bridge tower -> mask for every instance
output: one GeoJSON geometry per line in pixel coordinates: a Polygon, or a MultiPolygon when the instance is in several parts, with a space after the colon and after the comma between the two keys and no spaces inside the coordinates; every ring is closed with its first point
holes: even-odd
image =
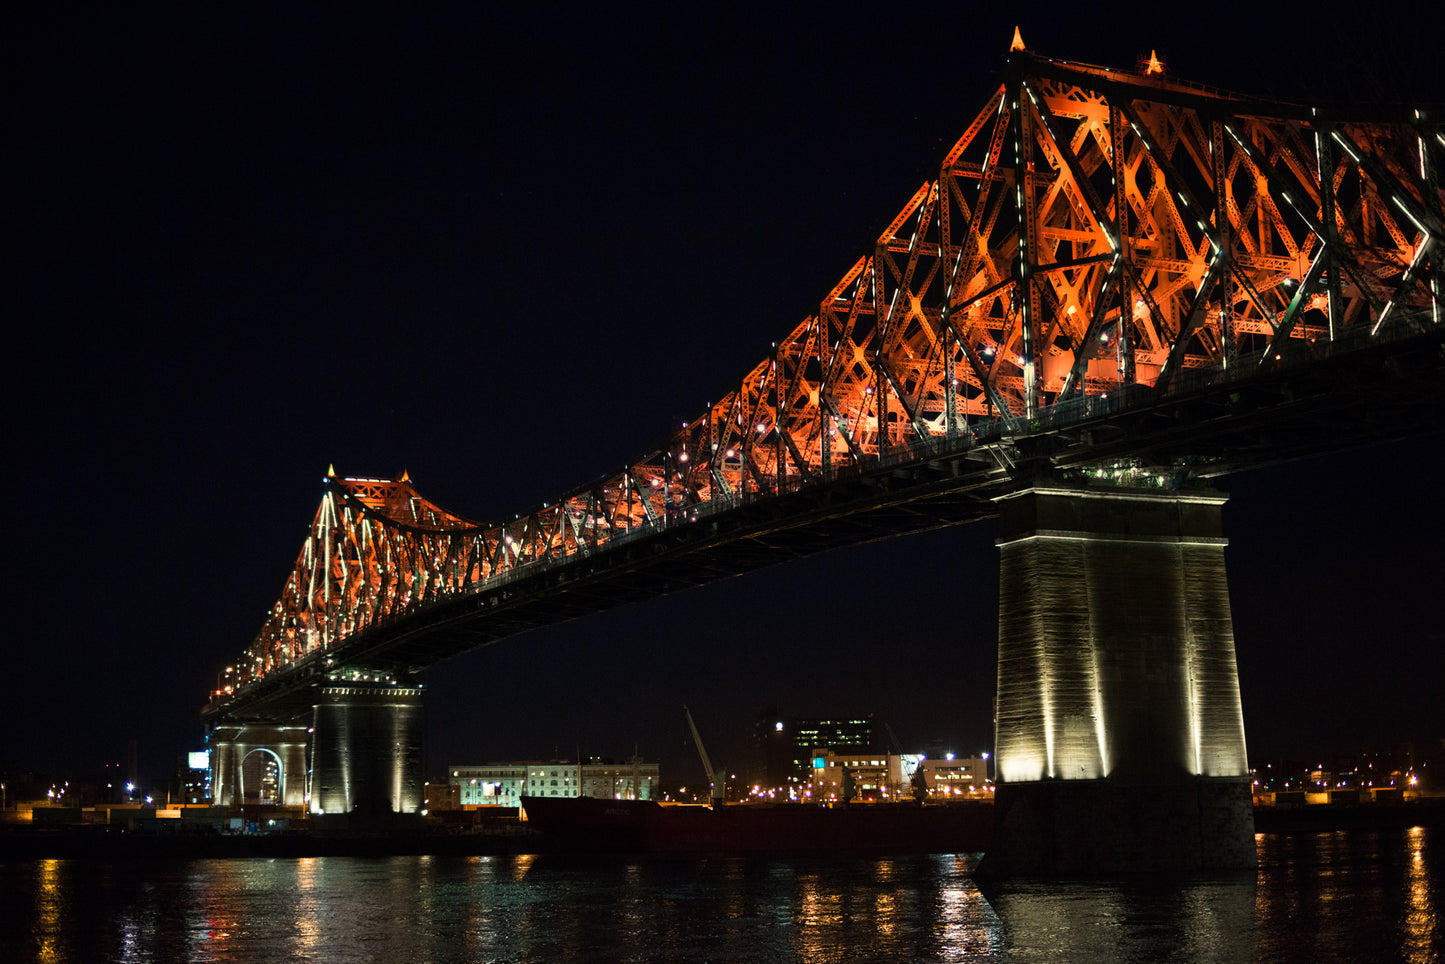
{"type": "Polygon", "coordinates": [[[1243,868],[1254,866],[1253,822],[1245,741],[1225,568],[1221,516],[1225,496],[1211,490],[1165,490],[1158,475],[1132,479],[1157,487],[1037,483],[997,499],[1001,561],[996,736],[996,833],[981,870],[1004,876],[1243,868]]]}

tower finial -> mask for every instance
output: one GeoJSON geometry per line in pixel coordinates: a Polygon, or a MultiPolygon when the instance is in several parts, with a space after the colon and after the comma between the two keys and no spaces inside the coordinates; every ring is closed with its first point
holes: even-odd
{"type": "Polygon", "coordinates": [[[329,464],[328,468],[327,477],[330,478],[336,478],[336,473],[334,468],[334,464],[329,464]]]}
{"type": "Polygon", "coordinates": [[[1010,52],[1027,50],[1021,37],[1020,28],[1016,25],[1012,41],[1010,48],[1010,52]]]}

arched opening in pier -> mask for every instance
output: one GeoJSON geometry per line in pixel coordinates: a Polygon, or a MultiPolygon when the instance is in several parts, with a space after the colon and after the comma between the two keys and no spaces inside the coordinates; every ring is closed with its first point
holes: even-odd
{"type": "Polygon", "coordinates": [[[243,761],[241,769],[241,799],[245,805],[279,805],[281,801],[281,789],[283,785],[282,763],[276,753],[268,749],[257,748],[248,753],[243,761]]]}

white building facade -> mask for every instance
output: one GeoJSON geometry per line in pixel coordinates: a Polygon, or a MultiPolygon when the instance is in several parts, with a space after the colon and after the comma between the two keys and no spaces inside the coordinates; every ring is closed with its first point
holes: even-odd
{"type": "Polygon", "coordinates": [[[588,797],[608,799],[652,799],[659,780],[658,765],[635,760],[618,764],[533,761],[475,765],[453,765],[448,768],[450,782],[460,788],[461,807],[520,807],[522,795],[553,797],[588,797]]]}
{"type": "Polygon", "coordinates": [[[852,777],[854,800],[879,802],[911,799],[914,775],[921,771],[929,800],[940,800],[987,792],[987,761],[979,757],[956,757],[952,754],[939,758],[930,758],[915,754],[859,753],[838,754],[830,750],[816,750],[813,755],[812,798],[821,801],[845,800],[845,774],[852,777]]]}

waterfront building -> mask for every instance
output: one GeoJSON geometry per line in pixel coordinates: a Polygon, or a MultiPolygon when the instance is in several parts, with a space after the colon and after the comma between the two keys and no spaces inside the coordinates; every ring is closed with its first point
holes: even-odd
{"type": "Polygon", "coordinates": [[[860,801],[877,802],[911,799],[915,775],[921,772],[928,800],[941,800],[987,792],[987,761],[980,757],[957,757],[951,754],[936,758],[913,754],[869,753],[836,753],[829,749],[816,749],[811,757],[811,791],[814,800],[843,800],[849,797],[860,801]]]}
{"type": "Polygon", "coordinates": [[[904,759],[901,755],[885,753],[835,753],[832,749],[818,748],[811,755],[812,780],[811,789],[813,799],[821,801],[843,801],[851,799],[872,802],[881,802],[908,798],[909,786],[903,765],[904,759]]]}
{"type": "Polygon", "coordinates": [[[476,765],[453,765],[448,767],[449,781],[458,787],[461,807],[520,807],[522,795],[557,797],[588,797],[608,799],[652,799],[659,782],[659,765],[635,758],[624,763],[598,762],[527,761],[476,765]]]}
{"type": "Polygon", "coordinates": [[[939,757],[922,757],[916,766],[923,772],[925,784],[930,800],[986,792],[989,785],[988,774],[988,762],[986,758],[976,756],[962,757],[949,753],[939,757]]]}
{"type": "Polygon", "coordinates": [[[172,782],[177,788],[176,801],[188,805],[207,804],[211,802],[210,769],[209,750],[191,751],[179,758],[172,782]]]}
{"type": "Polygon", "coordinates": [[[805,785],[811,777],[814,750],[827,749],[839,753],[875,754],[883,750],[875,733],[876,726],[873,716],[826,718],[785,717],[773,711],[767,711],[756,720],[753,734],[751,783],[764,787],[784,789],[805,785]]]}
{"type": "Polygon", "coordinates": [[[526,790],[529,763],[503,763],[477,766],[454,765],[448,768],[450,782],[459,787],[459,804],[463,807],[487,806],[492,807],[520,807],[520,795],[526,790]]]}
{"type": "Polygon", "coordinates": [[[423,813],[434,814],[452,811],[459,811],[461,807],[461,785],[452,782],[442,783],[434,783],[429,781],[424,784],[423,791],[423,813]]]}
{"type": "Polygon", "coordinates": [[[616,799],[654,799],[654,788],[658,787],[659,773],[658,764],[644,764],[639,757],[623,763],[597,762],[583,764],[580,770],[580,795],[593,798],[616,799]]]}

